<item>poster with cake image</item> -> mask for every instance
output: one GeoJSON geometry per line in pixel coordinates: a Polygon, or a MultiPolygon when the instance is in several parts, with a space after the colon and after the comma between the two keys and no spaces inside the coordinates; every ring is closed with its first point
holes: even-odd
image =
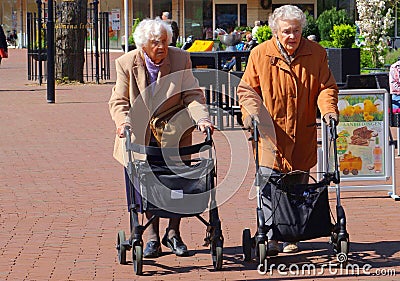
{"type": "Polygon", "coordinates": [[[337,147],[340,173],[341,177],[375,176],[384,176],[384,168],[384,125],[383,96],[381,93],[376,95],[357,95],[339,96],[338,106],[340,115],[340,122],[337,128],[338,136],[337,147]]]}

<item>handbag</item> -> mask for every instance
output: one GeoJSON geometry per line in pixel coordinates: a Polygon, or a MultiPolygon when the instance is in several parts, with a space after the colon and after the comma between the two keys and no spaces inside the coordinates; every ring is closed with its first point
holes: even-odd
{"type": "Polygon", "coordinates": [[[192,133],[194,129],[194,125],[191,117],[187,109],[183,104],[179,104],[157,115],[152,117],[150,121],[150,127],[153,134],[157,142],[161,147],[178,145],[179,140],[186,137],[192,133]]]}
{"type": "Polygon", "coordinates": [[[8,53],[4,48],[0,48],[0,57],[4,58],[8,58],[8,53]]]}
{"type": "Polygon", "coordinates": [[[329,201],[328,198],[328,187],[316,182],[312,184],[299,184],[283,186],[272,184],[264,186],[262,200],[263,204],[263,208],[268,208],[272,210],[272,224],[271,226],[273,234],[271,239],[288,242],[295,242],[330,236],[334,227],[331,222],[329,201]]]}

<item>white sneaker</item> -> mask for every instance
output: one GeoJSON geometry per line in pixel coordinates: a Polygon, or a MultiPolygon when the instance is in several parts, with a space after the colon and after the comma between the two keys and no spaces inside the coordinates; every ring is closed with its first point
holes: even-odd
{"type": "Polygon", "coordinates": [[[299,251],[298,244],[299,243],[285,242],[283,244],[283,252],[286,253],[295,253],[299,251]]]}
{"type": "Polygon", "coordinates": [[[269,242],[268,240],[267,256],[277,256],[280,251],[278,241],[274,240],[270,240],[269,242]]]}

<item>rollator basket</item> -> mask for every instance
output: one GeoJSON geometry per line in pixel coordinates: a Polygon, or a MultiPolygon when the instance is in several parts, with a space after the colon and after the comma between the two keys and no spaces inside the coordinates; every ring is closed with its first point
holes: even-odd
{"type": "MultiPolygon", "coordinates": [[[[271,227],[273,231],[273,240],[292,242],[302,241],[322,237],[330,236],[334,225],[331,223],[330,210],[328,198],[328,187],[320,183],[308,184],[284,185],[271,183],[270,186],[271,191],[269,197],[268,191],[264,191],[262,196],[263,208],[272,208],[272,223],[271,227]]],[[[264,189],[269,189],[267,185],[264,189]]]]}
{"type": "Polygon", "coordinates": [[[207,208],[210,197],[210,190],[213,186],[213,179],[209,172],[213,169],[213,162],[208,159],[203,159],[194,164],[177,166],[169,164],[148,163],[146,162],[140,163],[137,173],[133,178],[133,184],[135,188],[135,201],[141,205],[141,212],[150,210],[152,214],[162,217],[187,216],[192,216],[202,213],[207,208]]]}

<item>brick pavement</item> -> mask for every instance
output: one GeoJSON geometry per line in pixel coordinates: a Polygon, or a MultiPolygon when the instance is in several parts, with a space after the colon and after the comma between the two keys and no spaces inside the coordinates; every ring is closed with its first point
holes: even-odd
{"type": "MultiPolygon", "coordinates": [[[[135,277],[131,263],[125,266],[118,264],[115,246],[117,230],[128,230],[129,220],[126,210],[122,168],[112,157],[114,126],[109,116],[107,103],[113,83],[56,86],[56,104],[46,104],[46,87],[28,81],[26,71],[26,50],[11,50],[9,59],[3,60],[0,70],[0,280],[221,280],[278,280],[282,279],[305,280],[329,279],[356,280],[395,280],[395,277],[370,276],[363,274],[356,276],[329,273],[328,268],[322,268],[336,261],[325,238],[302,243],[300,253],[290,255],[284,254],[271,259],[271,263],[282,264],[294,270],[304,264],[314,263],[319,271],[313,275],[301,274],[296,276],[286,270],[286,277],[274,271],[272,275],[259,275],[256,262],[243,262],[241,254],[241,234],[244,227],[255,229],[255,199],[248,200],[255,167],[248,159],[247,143],[242,131],[215,132],[218,163],[219,202],[223,203],[219,208],[225,241],[223,271],[214,272],[208,249],[201,246],[206,230],[196,218],[184,218],[182,230],[182,235],[192,253],[189,257],[177,258],[165,249],[163,257],[144,261],[144,277],[135,277]]],[[[387,191],[363,192],[342,192],[342,203],[346,211],[351,242],[349,263],[359,266],[371,264],[370,272],[395,270],[400,275],[399,203],[387,197],[387,191]]],[[[113,60],[122,53],[112,53],[113,60]]],[[[115,74],[113,70],[111,81],[115,81],[115,74]]],[[[165,228],[165,222],[161,223],[161,229],[165,228]]],[[[336,202],[332,193],[332,204],[336,202]]],[[[131,251],[127,259],[131,261],[131,251]]]]}

